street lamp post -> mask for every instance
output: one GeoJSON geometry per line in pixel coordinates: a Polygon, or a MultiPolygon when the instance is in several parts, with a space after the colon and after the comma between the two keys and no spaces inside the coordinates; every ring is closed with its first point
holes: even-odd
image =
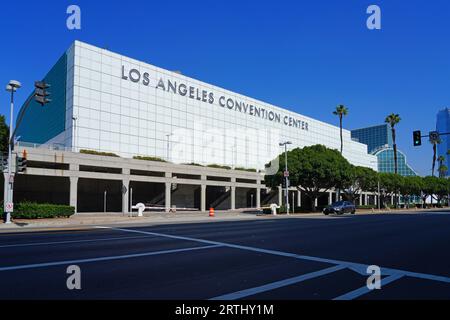
{"type": "Polygon", "coordinates": [[[21,83],[15,80],[11,80],[6,87],[6,91],[10,92],[10,124],[9,129],[8,152],[8,168],[7,175],[4,179],[8,181],[5,184],[6,187],[4,199],[4,211],[6,215],[5,222],[7,224],[11,223],[11,209],[7,210],[6,206],[13,202],[13,182],[11,177],[12,175],[12,149],[13,131],[14,133],[13,126],[14,98],[14,93],[21,87],[21,83]]]}
{"type": "Polygon", "coordinates": [[[379,212],[381,210],[381,206],[380,202],[381,202],[380,185],[380,179],[378,175],[378,198],[377,205],[378,203],[378,208],[379,212]]]}
{"type": "Polygon", "coordinates": [[[103,198],[104,202],[104,211],[106,214],[107,206],[107,192],[105,189],[104,194],[104,200],[103,198]]]}
{"type": "MultiPolygon", "coordinates": [[[[380,178],[378,173],[377,178],[377,187],[378,199],[377,204],[379,212],[381,210],[381,206],[380,201],[381,203],[380,185],[380,178]]],[[[379,165],[378,164],[378,161],[370,161],[370,163],[375,164],[379,165]]]]}
{"type": "Polygon", "coordinates": [[[289,145],[293,143],[289,141],[286,141],[278,145],[286,147],[285,148],[285,170],[284,174],[285,180],[285,187],[286,193],[285,197],[286,201],[286,212],[288,216],[289,214],[289,203],[288,184],[288,174],[287,155],[287,145],[289,145]]]}

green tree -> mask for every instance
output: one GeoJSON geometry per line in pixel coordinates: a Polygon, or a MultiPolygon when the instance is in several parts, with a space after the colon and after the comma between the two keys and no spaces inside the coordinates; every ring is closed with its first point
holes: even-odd
{"type": "Polygon", "coordinates": [[[385,118],[385,122],[389,124],[391,128],[393,144],[394,156],[394,173],[397,174],[398,172],[397,152],[396,137],[396,131],[395,127],[401,120],[399,114],[395,114],[393,113],[391,114],[385,118]]]}
{"type": "Polygon", "coordinates": [[[8,151],[9,129],[9,126],[7,125],[6,124],[4,115],[0,115],[0,152],[2,152],[3,153],[8,151]]]}
{"type": "Polygon", "coordinates": [[[431,201],[432,203],[433,195],[436,190],[436,186],[437,182],[435,181],[440,178],[438,178],[434,176],[427,176],[423,178],[422,198],[422,207],[424,207],[426,203],[426,199],[430,196],[431,197],[431,201]]]}
{"type": "MultiPolygon", "coordinates": [[[[325,192],[332,188],[342,184],[344,177],[349,171],[350,165],[348,161],[336,150],[329,149],[322,145],[314,145],[307,147],[294,149],[288,152],[287,157],[290,176],[289,177],[291,186],[295,186],[310,199],[312,211],[316,210],[315,202],[321,192],[325,192]]],[[[265,181],[267,185],[272,187],[279,186],[283,180],[284,162],[284,153],[279,158],[280,167],[276,175],[265,175],[265,181]]]]}
{"type": "Polygon", "coordinates": [[[363,191],[376,191],[378,184],[378,173],[375,171],[369,168],[357,166],[351,166],[349,174],[343,175],[343,181],[342,188],[344,192],[346,198],[350,201],[355,202],[360,198],[363,191]]]}
{"type": "Polygon", "coordinates": [[[340,141],[341,145],[340,146],[340,151],[342,155],[343,149],[343,132],[342,134],[343,126],[343,117],[347,115],[348,113],[348,107],[347,109],[344,105],[340,105],[336,107],[335,111],[333,111],[333,114],[338,116],[339,117],[340,133],[340,141]]]}
{"type": "Polygon", "coordinates": [[[437,204],[440,208],[441,204],[441,201],[448,196],[449,192],[449,187],[448,180],[445,178],[437,178],[439,179],[435,180],[434,188],[434,192],[433,192],[436,196],[437,200],[437,204]]]}
{"type": "Polygon", "coordinates": [[[421,177],[417,176],[407,176],[402,179],[401,187],[400,185],[400,191],[404,198],[407,206],[408,208],[410,203],[411,197],[416,196],[420,196],[423,188],[423,180],[421,177]]]}
{"type": "Polygon", "coordinates": [[[402,184],[402,179],[403,177],[397,174],[391,173],[381,173],[379,174],[380,182],[380,188],[382,189],[383,193],[383,204],[385,208],[389,205],[386,202],[386,197],[391,197],[396,195],[400,188],[402,184]]]}
{"type": "Polygon", "coordinates": [[[442,164],[441,164],[438,169],[439,175],[440,178],[444,178],[446,175],[448,171],[448,167],[446,165],[442,164]]]}

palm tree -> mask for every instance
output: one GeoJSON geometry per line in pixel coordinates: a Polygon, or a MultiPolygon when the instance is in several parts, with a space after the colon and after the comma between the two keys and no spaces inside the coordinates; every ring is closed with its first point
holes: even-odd
{"type": "Polygon", "coordinates": [[[341,144],[340,151],[342,155],[343,149],[343,137],[342,133],[343,121],[343,117],[347,115],[348,113],[348,108],[347,108],[343,105],[338,105],[335,111],[333,111],[333,114],[338,116],[339,117],[340,125],[340,138],[341,144]]]}
{"type": "Polygon", "coordinates": [[[393,113],[391,114],[385,118],[385,123],[387,123],[390,125],[392,133],[393,146],[394,156],[394,171],[396,175],[398,172],[397,153],[396,136],[395,125],[399,123],[401,120],[399,114],[395,114],[393,113]]]}
{"type": "Polygon", "coordinates": [[[441,178],[445,177],[446,173],[447,175],[448,167],[445,165],[441,164],[438,169],[439,173],[439,177],[441,178]]]}
{"type": "Polygon", "coordinates": [[[439,164],[438,170],[439,174],[439,177],[441,177],[445,176],[447,168],[443,163],[445,161],[445,157],[441,155],[437,158],[437,160],[439,164]]]}
{"type": "Polygon", "coordinates": [[[432,140],[430,139],[431,144],[432,142],[433,148],[433,154],[432,171],[432,176],[434,176],[435,172],[435,168],[437,153],[437,144],[441,143],[442,142],[438,139],[439,140],[432,140]]]}

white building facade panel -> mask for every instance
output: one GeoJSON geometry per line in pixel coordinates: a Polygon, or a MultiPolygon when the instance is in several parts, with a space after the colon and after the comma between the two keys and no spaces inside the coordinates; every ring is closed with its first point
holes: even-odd
{"type": "MultiPolygon", "coordinates": [[[[317,144],[321,144],[334,149],[340,149],[339,128],[279,107],[145,63],[77,41],[67,52],[67,84],[66,131],[62,139],[67,147],[112,152],[124,157],[143,156],[153,156],[180,163],[216,164],[229,166],[261,169],[282,151],[277,143],[288,140],[293,142],[289,149],[317,144]]],[[[344,156],[354,165],[377,168],[377,157],[368,154],[366,145],[351,140],[350,131],[344,129],[344,156]]]]}

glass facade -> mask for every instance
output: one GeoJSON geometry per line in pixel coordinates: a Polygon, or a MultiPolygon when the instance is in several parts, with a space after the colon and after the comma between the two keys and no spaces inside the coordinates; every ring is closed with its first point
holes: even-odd
{"type": "MultiPolygon", "coordinates": [[[[440,133],[450,133],[450,108],[446,108],[438,112],[437,117],[436,126],[436,130],[440,133]]],[[[450,151],[450,140],[448,135],[443,135],[439,138],[441,138],[441,142],[438,146],[438,155],[441,156],[441,155],[445,157],[445,165],[450,169],[450,156],[446,154],[449,149],[450,151]]]]}
{"type": "Polygon", "coordinates": [[[65,131],[66,103],[66,90],[67,68],[67,58],[65,53],[57,62],[44,78],[43,80],[52,86],[48,90],[51,94],[50,98],[51,102],[42,107],[33,98],[20,125],[17,129],[17,137],[20,137],[20,141],[42,144],[46,142],[61,133],[65,131]]]}
{"type": "MultiPolygon", "coordinates": [[[[392,132],[388,124],[384,124],[375,126],[353,130],[351,132],[352,139],[368,145],[368,152],[378,157],[378,171],[380,172],[395,173],[392,132]]],[[[397,154],[398,174],[405,176],[415,176],[416,174],[414,170],[407,164],[405,155],[401,151],[397,149],[397,154]]]]}
{"type": "Polygon", "coordinates": [[[352,130],[351,135],[352,139],[356,140],[367,145],[368,145],[368,152],[372,153],[377,150],[386,146],[392,147],[393,143],[392,138],[392,134],[391,130],[387,124],[382,124],[384,125],[379,125],[371,127],[364,128],[352,130]]]}
{"type": "MultiPolygon", "coordinates": [[[[394,153],[393,148],[386,148],[380,149],[374,153],[378,159],[378,172],[395,173],[394,162],[394,153]]],[[[401,151],[397,150],[397,154],[398,174],[405,176],[413,176],[417,175],[413,169],[407,164],[405,155],[401,151]]]]}

